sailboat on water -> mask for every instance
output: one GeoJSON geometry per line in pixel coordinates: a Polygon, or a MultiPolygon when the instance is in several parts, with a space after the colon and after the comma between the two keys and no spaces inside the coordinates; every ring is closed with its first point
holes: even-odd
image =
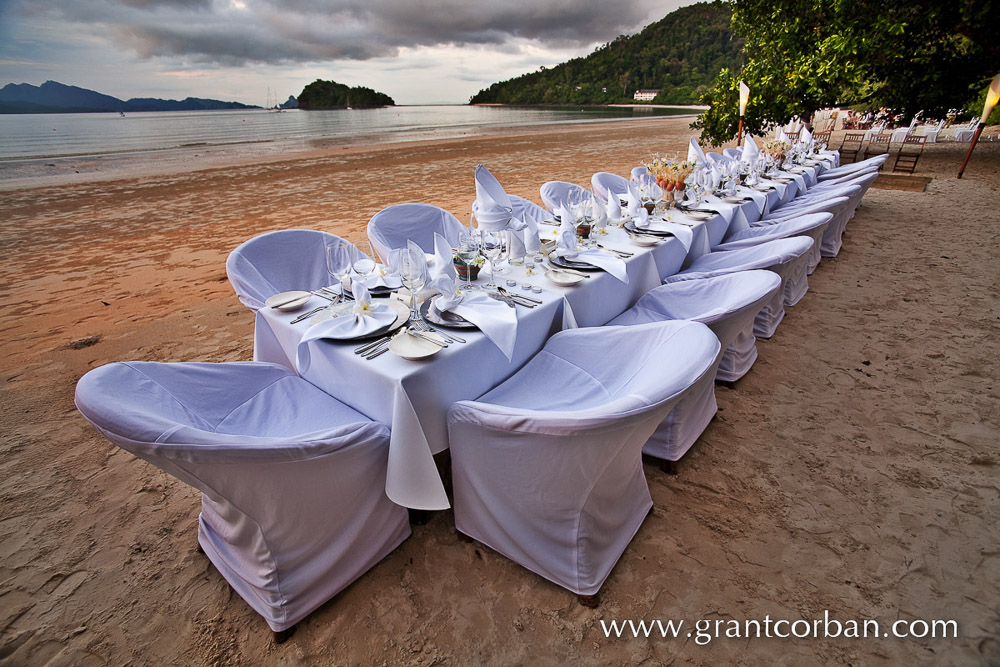
{"type": "Polygon", "coordinates": [[[274,97],[273,105],[272,105],[270,88],[268,87],[267,95],[267,99],[265,109],[270,113],[282,113],[285,111],[278,102],[278,96],[276,90],[274,97]]]}

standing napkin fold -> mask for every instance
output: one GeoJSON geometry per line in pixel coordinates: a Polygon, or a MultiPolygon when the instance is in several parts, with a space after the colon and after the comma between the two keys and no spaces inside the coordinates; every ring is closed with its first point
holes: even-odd
{"type": "Polygon", "coordinates": [[[538,226],[538,221],[530,212],[525,211],[523,220],[525,224],[525,228],[522,233],[524,241],[525,250],[527,254],[533,255],[539,251],[541,247],[541,243],[538,226]]]}
{"type": "Polygon", "coordinates": [[[435,251],[434,256],[433,277],[440,275],[449,275],[453,279],[457,279],[457,271],[454,265],[454,258],[452,250],[447,240],[436,231],[434,234],[434,247],[435,251]]]}
{"type": "Polygon", "coordinates": [[[691,137],[689,142],[689,146],[687,160],[696,163],[698,167],[704,167],[710,164],[704,152],[693,136],[691,137]]]}
{"type": "Polygon", "coordinates": [[[502,231],[507,228],[511,220],[513,209],[510,199],[498,181],[485,166],[480,164],[476,167],[475,174],[476,200],[474,204],[475,213],[480,229],[491,232],[502,231]]]}
{"type": "Polygon", "coordinates": [[[488,339],[495,344],[510,362],[517,336],[517,321],[516,310],[501,301],[496,300],[481,292],[459,292],[453,279],[445,274],[434,279],[430,285],[441,294],[433,300],[430,307],[440,312],[449,312],[459,316],[476,325],[488,339]]]}
{"type": "Polygon", "coordinates": [[[752,137],[748,134],[745,139],[743,150],[741,156],[741,160],[744,164],[753,165],[759,157],[759,150],[752,137]]]}

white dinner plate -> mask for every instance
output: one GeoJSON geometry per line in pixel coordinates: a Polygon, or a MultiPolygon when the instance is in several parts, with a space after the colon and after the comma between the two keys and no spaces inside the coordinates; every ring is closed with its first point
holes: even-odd
{"type": "Polygon", "coordinates": [[[658,245],[660,243],[660,239],[649,235],[634,234],[629,238],[632,242],[640,246],[649,247],[658,245]]]}
{"type": "Polygon", "coordinates": [[[396,355],[408,360],[417,360],[426,358],[435,354],[443,348],[431,342],[404,332],[402,332],[392,338],[387,348],[396,355]]]}
{"type": "Polygon", "coordinates": [[[715,215],[707,212],[691,211],[687,211],[682,214],[696,221],[704,222],[709,220],[715,215]]]}
{"type": "Polygon", "coordinates": [[[293,311],[302,307],[312,296],[311,292],[301,291],[288,291],[271,296],[265,302],[265,306],[281,311],[293,311]]]}
{"type": "Polygon", "coordinates": [[[546,277],[554,283],[561,286],[573,286],[585,279],[581,276],[576,275],[555,270],[548,270],[545,274],[546,277]]]}

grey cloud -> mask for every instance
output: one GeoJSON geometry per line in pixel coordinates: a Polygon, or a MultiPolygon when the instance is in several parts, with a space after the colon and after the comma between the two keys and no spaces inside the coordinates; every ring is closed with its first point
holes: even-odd
{"type": "Polygon", "coordinates": [[[493,0],[433,0],[426,2],[408,0],[186,0],[36,0],[22,0],[28,12],[53,11],[71,22],[102,30],[114,43],[143,57],[176,56],[225,65],[310,62],[344,59],[363,60],[396,55],[399,48],[444,45],[501,46],[518,39],[533,41],[547,47],[576,47],[613,39],[618,34],[637,29],[657,7],[657,19],[685,1],[634,0],[625,3],[602,0],[514,0],[506,3],[493,0]]]}

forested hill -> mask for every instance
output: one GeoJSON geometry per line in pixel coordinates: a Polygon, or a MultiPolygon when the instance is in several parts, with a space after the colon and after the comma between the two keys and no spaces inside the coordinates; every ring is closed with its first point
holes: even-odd
{"type": "Polygon", "coordinates": [[[317,109],[370,108],[395,105],[394,99],[385,94],[363,86],[352,87],[332,81],[318,80],[305,86],[298,98],[298,105],[300,109],[308,110],[317,109]]]}
{"type": "Polygon", "coordinates": [[[473,96],[469,103],[534,104],[606,104],[632,101],[636,89],[661,89],[654,102],[670,104],[694,104],[709,87],[720,70],[725,67],[739,69],[742,40],[732,35],[730,24],[731,12],[726,4],[719,1],[688,6],[677,10],[632,36],[621,36],[586,56],[492,85],[473,96]]]}

